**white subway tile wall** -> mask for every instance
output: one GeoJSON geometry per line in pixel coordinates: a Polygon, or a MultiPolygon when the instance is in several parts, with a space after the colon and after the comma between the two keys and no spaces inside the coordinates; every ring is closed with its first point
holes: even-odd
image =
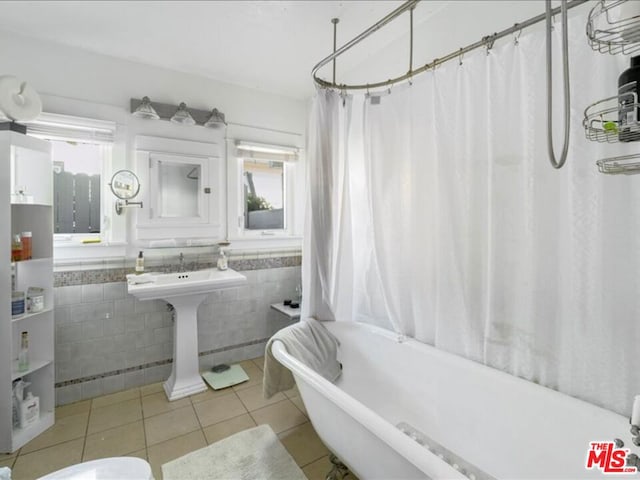
{"type": "MultiPolygon", "coordinates": [[[[124,282],[55,287],[56,361],[56,402],[60,405],[166,380],[171,372],[170,360],[173,353],[173,326],[172,313],[165,301],[141,302],[128,295],[124,282]]],[[[222,362],[235,362],[262,356],[266,340],[278,330],[290,324],[290,319],[269,308],[270,304],[294,297],[301,275],[300,266],[242,271],[248,281],[247,286],[215,292],[205,299],[198,312],[200,365],[203,370],[222,362]]]]}

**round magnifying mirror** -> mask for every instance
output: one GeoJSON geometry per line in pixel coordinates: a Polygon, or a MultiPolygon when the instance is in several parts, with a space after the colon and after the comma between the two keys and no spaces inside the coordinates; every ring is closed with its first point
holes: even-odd
{"type": "Polygon", "coordinates": [[[111,190],[116,197],[121,200],[129,200],[135,197],[139,193],[140,185],[138,177],[130,170],[118,170],[113,176],[110,184],[111,190]]]}

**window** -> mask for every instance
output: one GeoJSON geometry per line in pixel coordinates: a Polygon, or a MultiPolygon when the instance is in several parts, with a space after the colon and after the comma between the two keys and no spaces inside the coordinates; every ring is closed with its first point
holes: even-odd
{"type": "Polygon", "coordinates": [[[283,162],[269,161],[254,159],[243,159],[244,194],[244,228],[248,230],[269,230],[285,228],[285,212],[284,203],[285,171],[283,162]]]}
{"type": "Polygon", "coordinates": [[[70,241],[94,237],[101,238],[103,231],[102,221],[103,215],[105,173],[109,171],[115,125],[109,122],[44,113],[34,122],[28,124],[28,134],[51,141],[52,147],[54,190],[54,236],[57,241],[70,241]]]}
{"type": "Polygon", "coordinates": [[[106,147],[101,145],[54,140],[51,140],[54,171],[54,234],[96,234],[101,232],[101,183],[102,165],[106,147]]]}
{"type": "Polygon", "coordinates": [[[294,203],[294,197],[299,194],[297,186],[303,184],[302,171],[298,165],[299,149],[294,147],[256,143],[231,139],[228,144],[229,190],[228,212],[229,222],[228,232],[230,240],[248,240],[253,242],[262,238],[281,239],[287,238],[292,239],[299,235],[302,206],[294,203]]]}

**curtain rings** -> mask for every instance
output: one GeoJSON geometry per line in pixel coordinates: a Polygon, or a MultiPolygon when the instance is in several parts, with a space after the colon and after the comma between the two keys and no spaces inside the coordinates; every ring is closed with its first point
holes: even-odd
{"type": "Polygon", "coordinates": [[[490,51],[493,47],[497,36],[497,33],[492,34],[494,35],[490,35],[483,38],[486,48],[486,54],[489,55],[490,51]]]}
{"type": "MultiPolygon", "coordinates": [[[[514,32],[514,44],[515,46],[519,45],[519,39],[522,33],[522,28],[521,28],[516,32],[514,32]]],[[[513,26],[515,27],[518,25],[517,23],[513,26]]]]}
{"type": "Polygon", "coordinates": [[[463,59],[464,55],[463,48],[460,48],[458,57],[459,61],[459,66],[462,66],[463,64],[463,59]]]}
{"type": "Polygon", "coordinates": [[[345,107],[347,94],[346,90],[343,86],[340,92],[340,96],[342,100],[342,106],[345,107]]]}

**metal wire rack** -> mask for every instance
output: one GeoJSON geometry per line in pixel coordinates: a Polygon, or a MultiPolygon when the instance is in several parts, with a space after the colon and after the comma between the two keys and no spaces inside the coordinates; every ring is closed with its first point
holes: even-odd
{"type": "Polygon", "coordinates": [[[598,160],[596,163],[600,172],[606,174],[611,174],[615,175],[620,174],[631,175],[636,174],[640,174],[640,154],[632,154],[634,155],[629,155],[614,157],[598,160]]]}
{"type": "Polygon", "coordinates": [[[634,0],[600,0],[589,13],[586,30],[590,45],[592,49],[601,53],[618,54],[629,54],[640,51],[640,10],[635,6],[638,2],[634,0]]]}
{"type": "Polygon", "coordinates": [[[592,141],[612,143],[636,141],[640,140],[640,106],[635,90],[601,100],[592,104],[585,109],[583,122],[586,138],[592,141]]]}

